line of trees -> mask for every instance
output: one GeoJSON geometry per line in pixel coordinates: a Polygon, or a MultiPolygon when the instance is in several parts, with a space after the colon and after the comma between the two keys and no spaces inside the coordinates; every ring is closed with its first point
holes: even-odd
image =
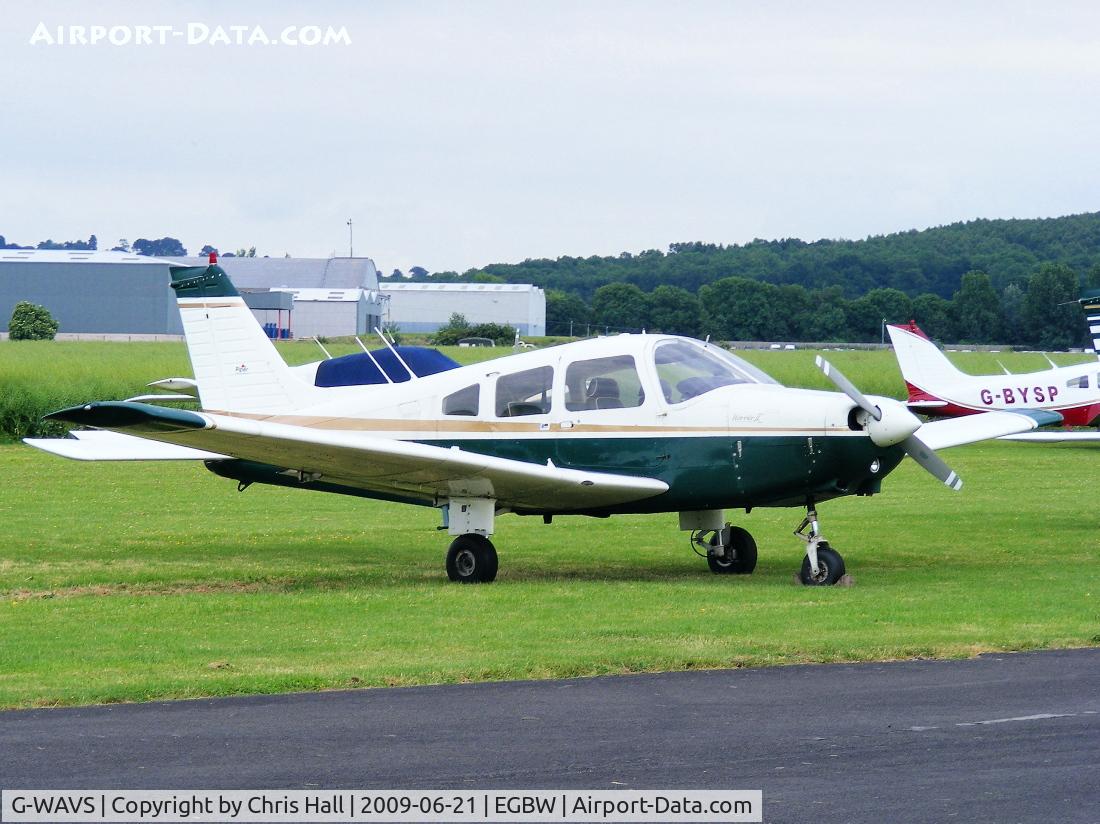
{"type": "MultiPolygon", "coordinates": [[[[647,293],[632,283],[610,283],[596,290],[590,302],[561,290],[547,290],[547,334],[578,335],[608,331],[655,331],[732,340],[875,342],[883,338],[883,324],[915,320],[930,337],[943,341],[967,343],[1001,343],[1061,350],[1090,342],[1078,302],[1082,284],[1077,274],[1067,264],[1041,264],[1026,280],[1012,283],[999,294],[987,272],[967,271],[949,300],[928,292],[912,297],[895,288],[876,288],[850,300],[838,286],[810,290],[799,284],[779,285],[743,277],[728,277],[702,286],[697,293],[664,284],[647,293]]],[[[1100,287],[1096,269],[1086,286],[1100,287]]]]}
{"type": "MultiPolygon", "coordinates": [[[[188,251],[179,239],[168,236],[157,239],[138,238],[131,244],[126,238],[121,239],[109,251],[125,252],[149,256],[184,257],[188,255],[188,251]]],[[[7,242],[4,236],[0,234],[0,249],[79,250],[98,251],[98,239],[93,233],[86,242],[81,240],[56,242],[51,239],[40,242],[33,246],[7,242]]],[[[257,252],[255,246],[248,248],[239,248],[234,252],[227,252],[219,256],[230,257],[257,257],[257,252]]],[[[218,248],[208,244],[203,246],[200,255],[205,257],[212,252],[218,253],[218,248]]],[[[414,266],[414,272],[418,270],[426,275],[427,271],[414,266]]]]}
{"type": "Polygon", "coordinates": [[[481,272],[514,283],[532,283],[541,287],[574,293],[589,301],[600,286],[616,282],[632,283],[648,293],[660,285],[676,286],[697,294],[702,286],[729,277],[742,277],[779,285],[798,284],[812,291],[836,286],[851,300],[879,288],[894,288],[913,297],[927,293],[950,299],[967,271],[987,272],[998,294],[1014,283],[1026,282],[1042,263],[1063,263],[1078,272],[1088,272],[1100,263],[1100,212],[1056,218],[1021,220],[979,220],[856,240],[822,240],[810,243],[798,239],[756,240],[739,246],[695,242],[671,244],[667,252],[650,250],[635,254],[526,260],[517,264],[492,264],[462,274],[464,280],[481,272]]]}
{"type": "Polygon", "coordinates": [[[648,329],[733,339],[871,341],[882,339],[882,323],[916,319],[930,335],[948,342],[999,343],[1059,348],[1086,344],[1080,309],[1074,303],[1082,287],[1100,287],[1100,212],[1046,219],[978,220],[851,241],[755,240],[747,244],[673,243],[666,252],[650,250],[635,254],[526,260],[517,264],[493,264],[459,273],[451,271],[416,277],[412,280],[532,283],[547,290],[547,332],[552,333],[648,329]]]}

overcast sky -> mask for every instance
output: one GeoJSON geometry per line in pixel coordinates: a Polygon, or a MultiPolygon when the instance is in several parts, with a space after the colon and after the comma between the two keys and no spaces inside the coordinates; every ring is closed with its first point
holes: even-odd
{"type": "Polygon", "coordinates": [[[1100,5],[1093,3],[887,3],[353,2],[279,3],[5,3],[0,44],[3,107],[0,112],[0,234],[20,243],[98,236],[103,249],[123,238],[178,236],[194,254],[206,242],[227,250],[255,245],[262,255],[318,256],[348,253],[347,219],[354,219],[355,253],[372,256],[383,270],[421,265],[434,271],[546,256],[633,253],[679,241],[742,243],[755,237],[854,238],[975,218],[1054,216],[1100,209],[1100,5]],[[30,45],[41,22],[54,34],[59,26],[219,26],[259,26],[272,41],[289,25],[344,28],[352,43],[323,46],[194,44],[174,34],[166,45],[30,45]]]}

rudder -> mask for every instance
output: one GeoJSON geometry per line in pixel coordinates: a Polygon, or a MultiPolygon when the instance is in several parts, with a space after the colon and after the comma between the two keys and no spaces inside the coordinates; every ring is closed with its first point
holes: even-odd
{"type": "Polygon", "coordinates": [[[966,377],[912,321],[908,326],[894,325],[887,326],[902,375],[909,389],[910,401],[932,399],[941,392],[944,385],[966,377]]]}
{"type": "Polygon", "coordinates": [[[171,286],[176,293],[189,354],[203,410],[230,412],[286,412],[316,403],[320,391],[297,378],[283,360],[228,277],[212,255],[210,265],[203,267],[170,266],[171,286]]]}

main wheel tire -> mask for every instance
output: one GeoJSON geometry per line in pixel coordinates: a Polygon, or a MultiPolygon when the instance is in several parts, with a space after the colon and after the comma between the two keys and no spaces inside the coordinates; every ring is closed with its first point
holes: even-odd
{"type": "MultiPolygon", "coordinates": [[[[729,543],[726,555],[717,555],[708,553],[707,558],[709,569],[716,574],[751,574],[755,568],[757,561],[757,545],[750,533],[745,529],[732,525],[729,529],[729,543]]],[[[719,536],[715,535],[711,540],[711,546],[716,545],[719,536]]]]}
{"type": "Polygon", "coordinates": [[[816,576],[812,573],[809,558],[805,557],[803,561],[800,576],[801,582],[807,586],[828,586],[836,584],[845,573],[845,566],[842,556],[823,541],[817,548],[817,556],[819,571],[816,576]]]}
{"type": "Polygon", "coordinates": [[[457,537],[449,547],[446,558],[446,567],[448,578],[452,581],[462,583],[488,583],[495,579],[498,569],[498,557],[493,544],[484,536],[470,533],[457,537]]]}

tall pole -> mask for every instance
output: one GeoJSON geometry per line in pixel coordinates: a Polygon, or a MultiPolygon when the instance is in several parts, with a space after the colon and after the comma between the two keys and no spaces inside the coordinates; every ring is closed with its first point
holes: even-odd
{"type": "Polygon", "coordinates": [[[353,221],[349,218],[347,221],[347,225],[349,229],[349,257],[354,257],[353,248],[353,221]]]}

